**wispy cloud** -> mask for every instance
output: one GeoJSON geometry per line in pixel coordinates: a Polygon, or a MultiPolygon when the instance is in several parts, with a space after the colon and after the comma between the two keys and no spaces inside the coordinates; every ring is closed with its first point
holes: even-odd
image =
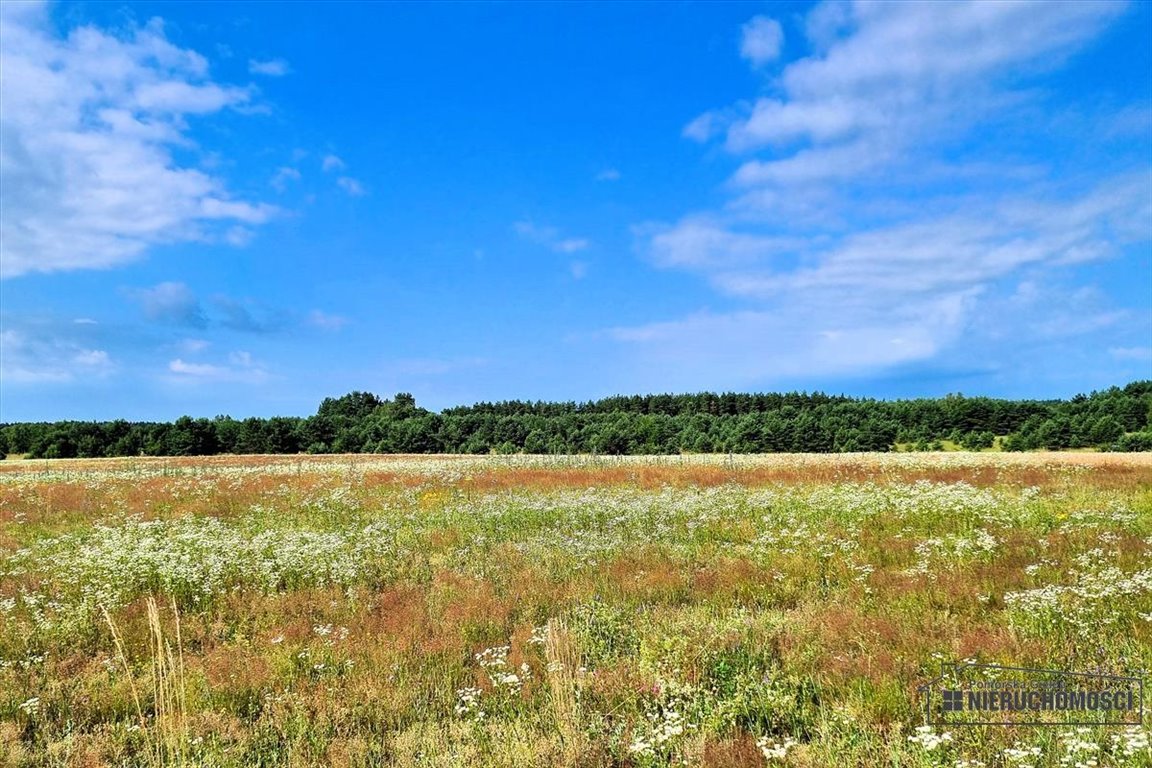
{"type": "Polygon", "coordinates": [[[271,333],[282,330],[288,323],[289,318],[284,312],[268,308],[254,302],[242,301],[221,294],[211,297],[211,304],[215,311],[214,315],[221,326],[234,331],[260,334],[271,333]]]}
{"type": "MultiPolygon", "coordinates": [[[[336,183],[344,192],[353,197],[360,197],[367,194],[367,189],[361,181],[351,176],[342,174],[336,179],[336,183]]],[[[335,154],[327,154],[322,158],[321,163],[322,170],[326,173],[332,173],[346,170],[348,166],[346,162],[335,154]]]]}
{"type": "Polygon", "coordinates": [[[0,331],[0,379],[9,384],[28,384],[66,382],[81,378],[106,377],[115,371],[116,365],[106,350],[89,348],[70,340],[36,335],[23,330],[10,328],[0,331]]]}
{"type": "Polygon", "coordinates": [[[262,383],[269,378],[268,371],[246,351],[238,351],[230,354],[226,363],[200,363],[188,362],[180,358],[172,359],[167,366],[167,371],[171,374],[170,381],[189,383],[196,382],[236,382],[254,384],[262,383]]]}
{"type": "Polygon", "coordinates": [[[619,180],[621,177],[620,171],[615,168],[607,168],[597,173],[594,180],[604,182],[610,182],[619,180]]]}
{"type": "Polygon", "coordinates": [[[776,60],[780,55],[783,42],[783,31],[779,21],[763,16],[755,16],[742,27],[740,50],[741,56],[756,66],[776,60]]]}
{"type": "Polygon", "coordinates": [[[206,305],[186,284],[179,282],[164,282],[150,288],[133,289],[126,292],[129,297],[140,304],[147,319],[154,322],[199,329],[220,328],[246,333],[266,334],[282,330],[294,322],[291,314],[283,310],[265,306],[258,302],[237,299],[224,294],[212,295],[206,305]]]}
{"type": "Polygon", "coordinates": [[[342,176],[337,179],[337,184],[349,195],[355,197],[363,196],[368,193],[362,183],[358,180],[354,178],[346,176],[342,176]]]}
{"type": "Polygon", "coordinates": [[[556,252],[569,254],[585,250],[590,246],[590,242],[585,238],[573,237],[567,237],[561,234],[560,230],[554,227],[537,225],[529,221],[519,221],[514,224],[513,228],[517,235],[526,240],[548,248],[556,252]]]}
{"type": "Polygon", "coordinates": [[[268,60],[256,60],[250,59],[248,64],[249,72],[253,74],[274,77],[280,77],[289,74],[291,70],[289,65],[285,60],[277,58],[268,60]]]}
{"type": "Polygon", "coordinates": [[[348,318],[338,315],[328,313],[318,310],[312,310],[307,317],[307,323],[313,327],[328,331],[336,331],[346,326],[349,322],[348,318]]]}
{"type": "MultiPolygon", "coordinates": [[[[988,135],[1024,136],[1046,115],[1028,82],[1059,66],[1124,10],[1121,3],[1080,4],[945,2],[922,4],[828,2],[814,8],[805,25],[811,56],[790,62],[770,83],[769,96],[707,112],[689,123],[683,134],[698,141],[717,139],[742,162],[725,187],[731,196],[723,207],[693,213],[672,224],[646,224],[635,229],[642,254],[657,267],[692,271],[743,308],[611,330],[610,334],[648,364],[673,364],[698,387],[710,371],[744,381],[868,372],[935,358],[960,339],[1003,296],[1002,283],[1026,272],[1039,278],[1078,263],[1117,257],[1152,239],[1152,165],[1078,169],[1074,184],[1060,185],[1047,172],[1047,155],[1021,155],[1008,164],[990,147],[988,135]]],[[[764,16],[744,25],[741,54],[756,67],[777,57],[783,33],[764,16]]],[[[1030,338],[1093,331],[1074,327],[1058,308],[1045,307],[1038,313],[1049,320],[1028,325],[1030,338]]],[[[1099,119],[1078,141],[1104,140],[1115,120],[1099,119]]],[[[1117,314],[1101,309],[1090,316],[1103,323],[1117,314]]],[[[1139,116],[1129,104],[1114,113],[1139,116]]]]}
{"type": "Polygon", "coordinates": [[[299,181],[302,176],[298,169],[286,166],[277,169],[270,182],[271,186],[279,192],[283,192],[287,187],[290,182],[299,181]]]}
{"type": "Polygon", "coordinates": [[[1141,347],[1115,347],[1109,349],[1109,354],[1116,359],[1128,361],[1152,361],[1152,347],[1145,346],[1141,347]]]}
{"type": "Polygon", "coordinates": [[[929,130],[950,125],[958,119],[971,125],[1012,101],[1003,98],[1011,89],[1012,76],[1056,67],[1124,10],[1124,3],[1103,1],[1091,3],[1014,3],[944,2],[929,4],[854,3],[846,8],[852,33],[834,41],[824,55],[801,59],[789,65],[779,79],[780,96],[759,98],[745,115],[727,125],[727,147],[736,151],[800,140],[820,145],[860,142],[872,146],[896,141],[906,146],[929,130]]]}
{"type": "Polygon", "coordinates": [[[200,301],[186,284],[179,282],[164,282],[150,288],[131,290],[128,294],[140,303],[147,318],[152,321],[199,328],[207,327],[208,321],[200,301]]]}
{"type": "Polygon", "coordinates": [[[204,339],[190,338],[180,342],[178,346],[185,354],[197,354],[206,350],[211,346],[210,342],[204,339]]]}
{"type": "Polygon", "coordinates": [[[187,117],[252,106],[252,93],[246,88],[221,84],[210,79],[208,63],[200,54],[170,44],[159,19],[118,38],[91,26],[73,29],[62,38],[51,24],[45,4],[5,3],[0,4],[0,87],[4,94],[4,108],[0,116],[0,185],[4,190],[4,204],[0,209],[0,276],[8,278],[27,273],[110,267],[138,258],[153,244],[205,239],[234,221],[256,226],[274,216],[276,209],[268,204],[231,198],[223,179],[179,161],[172,150],[195,148],[188,134],[187,117]]]}

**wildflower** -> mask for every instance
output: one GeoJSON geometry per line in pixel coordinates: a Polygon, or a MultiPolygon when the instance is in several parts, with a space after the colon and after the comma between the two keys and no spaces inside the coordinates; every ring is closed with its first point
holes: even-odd
{"type": "Polygon", "coordinates": [[[916,727],[916,734],[908,737],[908,740],[923,747],[927,751],[933,751],[941,745],[952,741],[953,737],[950,732],[936,733],[934,727],[930,725],[924,725],[916,727]]]}
{"type": "Polygon", "coordinates": [[[1130,726],[1118,734],[1113,734],[1112,739],[1115,746],[1127,757],[1132,757],[1138,753],[1143,752],[1149,755],[1150,749],[1149,733],[1139,726],[1130,726]]]}
{"type": "Polygon", "coordinates": [[[458,700],[454,708],[455,713],[459,716],[464,717],[479,711],[481,690],[474,687],[466,687],[456,691],[458,700]]]}
{"type": "Polygon", "coordinates": [[[1027,746],[1017,743],[1015,746],[1004,749],[1002,754],[1005,758],[1006,763],[1014,768],[1035,768],[1037,762],[1041,755],[1042,751],[1039,746],[1027,746]]]}
{"type": "Polygon", "coordinates": [[[38,713],[40,708],[40,697],[33,697],[28,699],[19,705],[18,709],[28,715],[32,716],[38,713]]]}
{"type": "Polygon", "coordinates": [[[766,761],[782,760],[786,759],[788,752],[798,743],[791,738],[786,738],[782,741],[774,740],[764,736],[757,739],[756,744],[761,751],[766,761]]]}

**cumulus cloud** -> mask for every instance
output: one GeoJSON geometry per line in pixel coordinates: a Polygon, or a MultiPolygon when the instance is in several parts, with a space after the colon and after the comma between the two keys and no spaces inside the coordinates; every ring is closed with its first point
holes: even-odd
{"type": "Polygon", "coordinates": [[[328,172],[345,169],[346,165],[342,159],[333,154],[327,154],[322,160],[322,169],[324,172],[328,172]]]}
{"type": "Polygon", "coordinates": [[[250,105],[249,89],[220,84],[210,79],[208,63],[201,55],[168,42],[161,20],[154,20],[119,37],[87,25],[60,36],[50,24],[45,5],[30,3],[4,3],[0,5],[0,87],[4,94],[4,108],[0,114],[0,186],[4,193],[0,211],[0,276],[114,266],[139,257],[153,244],[203,239],[230,222],[262,224],[276,212],[271,205],[231,198],[223,180],[203,170],[176,162],[173,150],[194,148],[186,119],[250,105]]]}

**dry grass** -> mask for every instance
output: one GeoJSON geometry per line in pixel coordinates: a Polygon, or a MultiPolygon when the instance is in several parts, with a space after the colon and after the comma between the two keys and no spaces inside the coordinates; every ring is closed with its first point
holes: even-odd
{"type": "MultiPolygon", "coordinates": [[[[1002,751],[1018,738],[1043,747],[1039,766],[1061,766],[1061,741],[1018,731],[967,732],[932,754],[907,741],[919,715],[915,686],[941,657],[1085,669],[1147,669],[1152,655],[1152,595],[1136,591],[1048,618],[1010,608],[1007,595],[1105,574],[1152,571],[1152,455],[990,454],[712,457],[231,457],[0,463],[0,660],[0,765],[423,766],[769,766],[757,738],[798,740],[781,765],[952,766],[961,758],[1009,768],[1002,751]],[[241,571],[214,582],[241,555],[210,548],[218,531],[241,532],[235,543],[274,531],[276,544],[244,561],[302,568],[331,557],[335,576],[271,583],[241,571]],[[156,574],[141,577],[131,565],[170,539],[123,540],[123,550],[84,547],[144,521],[162,525],[205,524],[186,546],[156,560],[156,574]],[[124,583],[136,584],[101,611],[85,596],[124,583]],[[326,535],[338,542],[298,556],[284,550],[326,535]],[[486,667],[477,654],[506,646],[504,662],[486,667]],[[460,710],[462,689],[479,690],[476,708],[460,710]],[[1096,639],[1076,622],[1108,629],[1096,639]],[[982,551],[980,531],[996,543],[982,551]]],[[[1100,764],[1152,766],[1152,752],[1129,759],[1099,733],[1100,764]]]]}

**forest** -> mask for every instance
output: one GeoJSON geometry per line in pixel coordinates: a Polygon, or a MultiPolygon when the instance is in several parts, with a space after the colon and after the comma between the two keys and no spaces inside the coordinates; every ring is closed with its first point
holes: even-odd
{"type": "Polygon", "coordinates": [[[1152,379],[1061,400],[1012,400],[954,395],[931,399],[879,400],[811,393],[762,394],[716,393],[617,396],[584,403],[507,401],[449,408],[438,413],[419,407],[411,394],[400,393],[389,399],[361,391],[323,400],[314,416],[235,419],[224,415],[210,419],[185,416],[169,423],[115,421],[99,422],[0,423],[0,455],[33,458],[88,458],[126,456],[189,456],[222,454],[387,453],[677,454],[686,453],[853,452],[907,450],[1031,450],[1092,449],[1127,452],[1152,450],[1152,379]]]}

